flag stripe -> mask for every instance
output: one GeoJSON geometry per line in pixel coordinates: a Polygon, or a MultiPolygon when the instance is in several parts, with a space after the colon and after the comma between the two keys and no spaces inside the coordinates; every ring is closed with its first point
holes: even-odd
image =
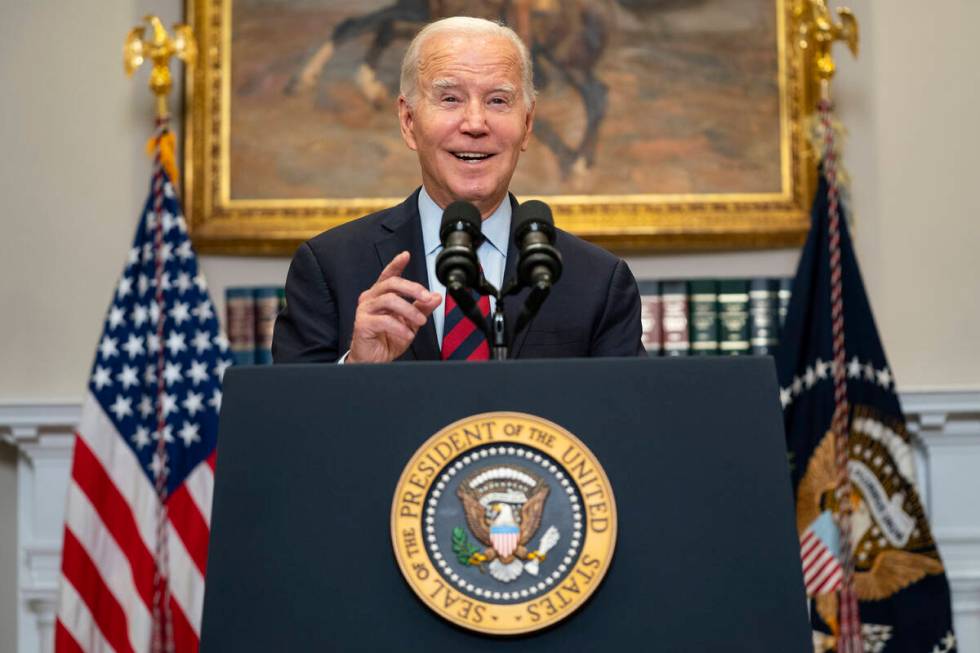
{"type": "Polygon", "coordinates": [[[837,590],[840,586],[843,578],[842,571],[838,569],[824,584],[816,589],[813,593],[813,595],[818,595],[837,590]]]}
{"type": "Polygon", "coordinates": [[[822,564],[812,567],[804,573],[804,583],[809,588],[813,586],[815,578],[821,575],[825,570],[833,568],[832,561],[826,559],[822,564]]]}
{"type": "Polygon", "coordinates": [[[103,524],[95,509],[75,483],[69,485],[69,509],[66,518],[66,526],[72,533],[99,571],[106,585],[127,614],[129,639],[135,650],[144,651],[149,643],[152,630],[150,610],[152,597],[138,591],[127,559],[103,524]]]}
{"type": "Polygon", "coordinates": [[[185,484],[180,486],[167,500],[167,515],[174,529],[183,541],[190,557],[202,575],[206,573],[207,550],[209,535],[208,526],[189,493],[185,484]]]}
{"type": "Polygon", "coordinates": [[[827,568],[819,577],[815,579],[813,583],[808,585],[808,590],[811,595],[815,595],[819,593],[819,589],[827,583],[828,579],[832,579],[836,575],[840,574],[841,570],[839,565],[832,565],[827,568]]]}
{"type": "Polygon", "coordinates": [[[813,548],[812,550],[803,561],[804,570],[810,568],[828,555],[831,555],[829,550],[821,544],[821,545],[813,548]]]}
{"type": "MultiPolygon", "coordinates": [[[[89,506],[94,510],[100,523],[109,531],[128,561],[139,592],[146,606],[152,606],[153,581],[155,566],[152,555],[141,535],[128,504],[119,493],[117,487],[108,476],[83,439],[78,439],[76,443],[72,477],[79,490],[90,502],[89,506]]],[[[74,517],[75,508],[69,496],[67,519],[74,517]]]]}
{"type": "Polygon", "coordinates": [[[199,646],[199,638],[183,610],[171,596],[171,611],[175,650],[184,653],[196,653],[199,646]]]}
{"type": "Polygon", "coordinates": [[[106,415],[98,401],[90,393],[87,397],[78,431],[78,437],[84,440],[100,463],[120,494],[129,506],[140,534],[147,549],[153,552],[155,539],[157,500],[156,492],[135,456],[106,415]]]}
{"type": "Polygon", "coordinates": [[[127,632],[127,617],[124,611],[103,580],[97,568],[70,530],[66,529],[63,549],[62,568],[64,577],[76,587],[84,587],[82,599],[89,609],[95,622],[109,645],[119,653],[131,653],[133,649],[130,644],[127,632]]]}
{"type": "Polygon", "coordinates": [[[214,475],[213,468],[206,462],[201,462],[188,477],[184,485],[195,506],[203,518],[206,530],[210,523],[214,481],[214,475]]]}
{"type": "Polygon", "coordinates": [[[833,563],[835,564],[829,564],[825,567],[821,569],[820,573],[813,578],[805,581],[806,592],[810,595],[814,595],[817,591],[826,581],[826,579],[839,572],[840,568],[839,564],[833,563]]]}
{"type": "Polygon", "coordinates": [[[810,531],[807,532],[801,542],[801,557],[805,559],[808,555],[821,541],[810,531]]]}
{"type": "Polygon", "coordinates": [[[170,566],[170,586],[173,597],[180,606],[187,618],[194,632],[199,635],[203,605],[204,591],[204,578],[195,565],[183,542],[171,524],[168,537],[168,550],[170,566]]]}
{"type": "Polygon", "coordinates": [[[807,583],[817,575],[830,564],[834,563],[834,559],[831,553],[824,548],[817,557],[813,560],[811,564],[806,565],[804,569],[804,576],[807,583]]]}
{"type": "Polygon", "coordinates": [[[840,569],[840,565],[834,558],[830,557],[817,570],[805,580],[808,586],[818,587],[820,585],[831,575],[836,571],[840,569]]]}
{"type": "Polygon", "coordinates": [[[72,653],[77,650],[84,650],[90,653],[99,653],[112,650],[95,624],[91,613],[79,595],[76,589],[69,580],[63,577],[60,586],[58,625],[65,631],[66,637],[56,637],[55,644],[55,650],[59,653],[72,653]]]}
{"type": "Polygon", "coordinates": [[[65,627],[59,618],[55,625],[55,651],[62,653],[86,653],[65,627]]]}

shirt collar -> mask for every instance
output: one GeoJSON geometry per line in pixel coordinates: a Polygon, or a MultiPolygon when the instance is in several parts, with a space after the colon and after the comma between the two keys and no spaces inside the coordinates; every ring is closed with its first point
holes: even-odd
{"type": "MultiPolygon", "coordinates": [[[[424,251],[427,256],[441,249],[439,234],[443,211],[429,195],[423,185],[418,198],[418,205],[421,221],[424,251]]],[[[486,241],[506,258],[509,238],[512,208],[509,196],[507,196],[490,216],[482,222],[481,230],[486,241]]]]}

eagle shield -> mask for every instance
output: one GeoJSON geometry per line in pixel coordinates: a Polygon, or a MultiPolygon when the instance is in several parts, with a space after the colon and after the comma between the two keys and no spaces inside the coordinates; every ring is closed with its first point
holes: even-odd
{"type": "Polygon", "coordinates": [[[491,525],[490,530],[490,538],[493,547],[501,558],[507,558],[511,556],[517,547],[520,531],[519,527],[515,525],[503,524],[505,525],[491,525]]]}

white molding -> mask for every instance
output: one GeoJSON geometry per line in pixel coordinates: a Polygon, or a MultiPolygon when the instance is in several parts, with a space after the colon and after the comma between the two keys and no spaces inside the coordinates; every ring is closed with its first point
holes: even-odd
{"type": "Polygon", "coordinates": [[[980,390],[922,390],[918,391],[903,391],[899,393],[900,398],[903,409],[907,414],[917,415],[938,413],[953,414],[969,414],[980,415],[980,390]]]}
{"type": "Polygon", "coordinates": [[[969,445],[980,432],[980,391],[965,390],[945,391],[933,391],[901,393],[901,403],[906,413],[907,423],[910,433],[930,442],[930,447],[938,447],[969,445]]]}
{"type": "MultiPolygon", "coordinates": [[[[980,461],[980,390],[914,390],[899,393],[913,442],[923,504],[930,516],[943,517],[946,521],[934,523],[933,532],[947,569],[960,650],[980,650],[980,515],[973,505],[980,496],[980,477],[971,461],[980,461]],[[950,522],[950,511],[933,510],[955,504],[950,522]]],[[[64,494],[69,473],[74,429],[80,418],[81,404],[76,402],[0,403],[0,438],[18,448],[18,512],[19,652],[26,653],[51,652],[59,573],[64,494]]]]}
{"type": "MultiPolygon", "coordinates": [[[[958,578],[950,579],[951,590],[955,599],[953,603],[953,614],[961,619],[971,617],[975,620],[980,613],[980,572],[962,573],[958,578]]],[[[969,649],[961,647],[963,651],[977,649],[969,649]]]]}
{"type": "Polygon", "coordinates": [[[63,402],[53,403],[39,402],[37,403],[0,403],[0,437],[8,429],[12,436],[3,438],[16,446],[16,437],[11,434],[18,429],[26,435],[31,430],[36,430],[68,427],[73,429],[80,419],[81,411],[81,402],[63,402]]]}
{"type": "Polygon", "coordinates": [[[36,403],[0,404],[0,439],[13,445],[18,451],[17,509],[18,539],[18,651],[25,653],[46,653],[53,650],[53,637],[58,597],[65,492],[69,476],[75,428],[80,418],[81,403],[36,403]]]}

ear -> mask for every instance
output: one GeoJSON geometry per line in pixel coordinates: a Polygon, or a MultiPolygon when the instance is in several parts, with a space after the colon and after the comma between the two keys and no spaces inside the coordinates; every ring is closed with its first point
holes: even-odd
{"type": "Polygon", "coordinates": [[[414,134],[414,110],[411,108],[404,95],[400,95],[398,99],[398,108],[400,131],[402,137],[407,146],[413,151],[417,151],[417,145],[414,134]]]}
{"type": "Polygon", "coordinates": [[[527,147],[528,147],[532,131],[536,106],[536,101],[532,103],[532,104],[525,117],[525,134],[521,144],[521,151],[526,151],[527,147]]]}

